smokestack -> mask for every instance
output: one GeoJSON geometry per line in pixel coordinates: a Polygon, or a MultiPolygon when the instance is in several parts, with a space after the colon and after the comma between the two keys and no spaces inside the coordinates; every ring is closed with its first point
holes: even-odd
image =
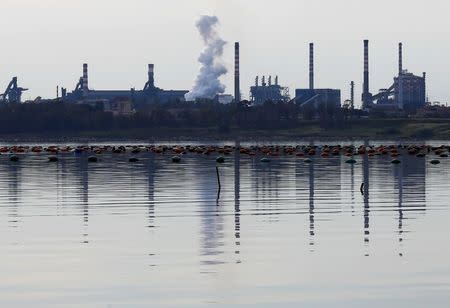
{"type": "Polygon", "coordinates": [[[370,107],[372,103],[372,96],[369,91],[369,42],[368,40],[364,40],[364,66],[363,87],[363,93],[362,95],[363,109],[370,108],[370,107]]]}
{"type": "Polygon", "coordinates": [[[309,53],[309,88],[310,90],[314,90],[314,44],[312,43],[310,43],[309,48],[310,46],[309,53]]]}
{"type": "Polygon", "coordinates": [[[241,102],[240,87],[240,65],[239,60],[240,62],[240,47],[239,42],[235,42],[235,86],[234,84],[235,90],[235,101],[236,103],[240,103],[241,102]]]}
{"type": "Polygon", "coordinates": [[[402,55],[402,44],[400,41],[399,46],[399,61],[398,59],[399,63],[398,62],[399,66],[399,76],[401,76],[403,72],[402,63],[403,62],[402,55]]]}
{"type": "Polygon", "coordinates": [[[365,94],[369,93],[369,42],[368,40],[364,40],[364,76],[363,93],[365,94]]]}
{"type": "Polygon", "coordinates": [[[82,90],[83,96],[87,96],[89,90],[88,83],[88,65],[89,64],[85,63],[83,65],[83,71],[82,86],[82,90]]]}
{"type": "Polygon", "coordinates": [[[155,87],[154,80],[154,64],[148,64],[148,83],[150,88],[154,88],[155,87]]]}
{"type": "Polygon", "coordinates": [[[354,108],[354,85],[355,85],[354,81],[351,81],[351,82],[350,86],[351,84],[350,100],[350,104],[352,111],[354,108]]]}

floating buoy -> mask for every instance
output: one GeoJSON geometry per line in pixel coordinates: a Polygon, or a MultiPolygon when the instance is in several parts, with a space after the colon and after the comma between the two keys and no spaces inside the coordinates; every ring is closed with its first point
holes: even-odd
{"type": "Polygon", "coordinates": [[[56,156],[49,156],[48,159],[49,162],[57,162],[58,161],[58,157],[56,156]]]}
{"type": "Polygon", "coordinates": [[[136,162],[140,161],[139,160],[138,158],[132,157],[130,159],[129,157],[129,162],[133,162],[131,163],[136,162]]]}
{"type": "Polygon", "coordinates": [[[431,160],[430,163],[434,165],[437,165],[441,163],[439,160],[431,160]]]}
{"type": "Polygon", "coordinates": [[[10,161],[15,162],[19,161],[19,157],[17,155],[13,155],[11,156],[10,157],[10,161]]]}
{"type": "Polygon", "coordinates": [[[88,156],[88,161],[91,162],[98,162],[98,158],[95,156],[90,156],[89,158],[88,156]]]}
{"type": "Polygon", "coordinates": [[[265,157],[260,160],[262,163],[269,163],[271,160],[269,158],[265,157]]]}
{"type": "Polygon", "coordinates": [[[172,162],[174,163],[178,163],[181,162],[181,157],[177,156],[173,156],[172,158],[172,162]]]}
{"type": "Polygon", "coordinates": [[[355,164],[358,162],[354,159],[349,159],[345,161],[347,162],[345,163],[350,164],[355,164]]]}
{"type": "Polygon", "coordinates": [[[219,163],[224,163],[225,162],[225,158],[222,156],[220,156],[216,158],[216,162],[219,163]]]}
{"type": "Polygon", "coordinates": [[[312,163],[312,160],[310,159],[306,159],[305,158],[304,163],[309,163],[307,164],[312,163]]]}
{"type": "Polygon", "coordinates": [[[396,159],[395,159],[390,162],[393,164],[399,164],[402,162],[400,160],[396,159]]]}

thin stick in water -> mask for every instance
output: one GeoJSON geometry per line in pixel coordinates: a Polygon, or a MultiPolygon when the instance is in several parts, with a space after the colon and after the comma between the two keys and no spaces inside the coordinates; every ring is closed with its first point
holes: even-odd
{"type": "Polygon", "coordinates": [[[219,171],[218,167],[216,165],[216,170],[218,185],[217,203],[218,206],[219,204],[218,205],[219,200],[221,191],[221,185],[219,171]]]}

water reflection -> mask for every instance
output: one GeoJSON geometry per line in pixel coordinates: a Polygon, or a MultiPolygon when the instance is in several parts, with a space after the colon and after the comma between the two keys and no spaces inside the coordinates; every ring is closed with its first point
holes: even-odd
{"type": "Polygon", "coordinates": [[[148,162],[148,166],[146,170],[148,179],[148,227],[150,228],[154,228],[155,226],[155,185],[156,181],[155,180],[155,176],[158,172],[157,166],[155,162],[155,157],[154,155],[150,155],[148,162]]]}
{"type": "Polygon", "coordinates": [[[313,246],[314,244],[315,229],[314,216],[314,193],[315,189],[314,184],[314,163],[309,164],[309,221],[310,245],[313,246]]]}
{"type": "Polygon", "coordinates": [[[234,221],[235,243],[235,253],[237,256],[236,263],[240,263],[241,261],[239,257],[240,253],[241,237],[241,227],[240,204],[240,177],[241,177],[240,173],[241,165],[240,167],[241,160],[239,148],[240,148],[240,142],[236,140],[235,144],[234,159],[234,221]]]}
{"type": "MultiPolygon", "coordinates": [[[[371,216],[378,215],[387,210],[395,211],[397,218],[397,232],[400,254],[404,254],[402,243],[406,232],[413,231],[405,228],[405,219],[419,218],[417,213],[424,213],[426,208],[426,159],[409,156],[402,157],[403,164],[396,166],[391,165],[388,158],[360,156],[360,166],[343,164],[344,157],[315,158],[313,163],[307,164],[293,156],[274,157],[269,165],[261,163],[258,157],[243,156],[236,150],[220,168],[223,189],[219,203],[220,207],[215,206],[217,187],[214,157],[188,154],[181,165],[170,164],[169,155],[141,154],[139,163],[129,164],[125,156],[104,155],[99,164],[89,164],[85,156],[63,156],[57,164],[49,164],[43,156],[28,156],[15,163],[4,160],[0,166],[0,171],[7,176],[0,180],[3,206],[8,212],[9,226],[15,228],[19,225],[21,208],[36,204],[34,211],[49,214],[53,211],[49,205],[54,204],[64,212],[75,206],[81,209],[83,243],[89,243],[89,228],[92,209],[103,208],[101,214],[125,215],[129,213],[140,213],[140,209],[145,209],[146,227],[155,229],[157,217],[199,217],[200,237],[200,255],[205,257],[204,264],[214,264],[225,262],[220,256],[226,253],[228,216],[233,215],[233,251],[239,264],[242,260],[242,246],[241,237],[243,216],[256,215],[261,223],[279,223],[283,220],[281,215],[307,214],[308,227],[308,244],[313,252],[322,223],[337,219],[336,214],[349,211],[355,216],[355,206],[361,201],[363,225],[362,231],[367,256],[372,233],[371,226],[371,216]],[[360,182],[364,183],[362,198],[355,192],[360,182]],[[231,214],[230,203],[234,208],[231,214]],[[390,197],[390,203],[385,200],[390,197]]],[[[70,211],[64,215],[73,215],[70,211]]],[[[235,142],[238,150],[240,144],[235,142]]]]}
{"type": "Polygon", "coordinates": [[[0,243],[2,253],[0,289],[6,290],[13,302],[30,301],[19,306],[26,307],[50,294],[60,293],[62,299],[52,298],[58,304],[71,296],[78,298],[91,293],[89,300],[106,307],[118,293],[124,306],[150,302],[157,306],[168,306],[174,299],[171,294],[177,294],[182,304],[215,303],[229,306],[237,302],[262,304],[283,301],[287,303],[300,302],[310,297],[341,306],[339,300],[358,288],[362,305],[366,299],[364,294],[374,294],[390,299],[398,295],[402,300],[413,293],[428,292],[429,297],[438,298],[446,288],[449,250],[444,244],[448,230],[450,188],[447,180],[450,164],[443,158],[441,166],[430,166],[430,157],[401,156],[401,165],[392,165],[386,156],[357,156],[355,165],[345,164],[346,157],[313,158],[311,165],[294,155],[273,157],[270,163],[260,163],[261,157],[250,157],[235,150],[220,167],[222,190],[217,207],[216,155],[186,154],[179,165],[171,162],[171,154],[138,153],[139,163],[128,163],[129,156],[103,154],[99,163],[88,163],[86,156],[62,155],[58,163],[49,163],[45,155],[24,155],[18,163],[11,163],[6,156],[0,156],[0,243]],[[362,182],[366,183],[362,194],[358,191],[362,182]],[[33,277],[48,277],[38,281],[33,277]],[[22,290],[29,291],[25,299],[22,290]]]}
{"type": "MultiPolygon", "coordinates": [[[[363,213],[364,219],[364,241],[368,247],[368,245],[370,240],[369,235],[370,237],[370,207],[369,203],[370,183],[370,172],[369,159],[368,155],[364,155],[363,158],[363,166],[362,164],[363,172],[363,181],[364,185],[363,188],[364,206],[363,204],[364,210],[364,215],[363,213]]],[[[365,144],[366,148],[368,146],[367,141],[365,144]]],[[[368,254],[370,253],[366,252],[366,256],[370,255],[368,254]]]]}
{"type": "Polygon", "coordinates": [[[404,255],[403,246],[403,242],[405,233],[404,226],[404,220],[413,218],[408,215],[405,218],[405,214],[412,213],[417,213],[424,212],[426,208],[426,202],[425,198],[426,194],[426,160],[423,158],[417,158],[413,156],[404,156],[402,159],[402,164],[393,169],[395,188],[398,194],[398,202],[397,206],[398,212],[398,239],[400,252],[399,253],[400,257],[404,255]]]}
{"type": "Polygon", "coordinates": [[[7,164],[6,169],[7,176],[8,194],[7,200],[10,205],[8,214],[9,220],[8,222],[11,227],[16,228],[19,226],[19,206],[21,199],[20,190],[21,192],[21,186],[22,168],[20,164],[15,163],[7,164]]]}

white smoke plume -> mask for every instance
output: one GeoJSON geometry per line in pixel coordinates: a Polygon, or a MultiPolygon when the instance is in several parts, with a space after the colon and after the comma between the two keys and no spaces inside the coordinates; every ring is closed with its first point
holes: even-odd
{"type": "Polygon", "coordinates": [[[200,71],[196,79],[195,84],[190,92],[186,96],[186,100],[192,101],[198,98],[207,98],[212,99],[218,94],[222,94],[225,90],[225,85],[218,79],[223,75],[227,73],[227,69],[223,63],[221,58],[223,54],[223,50],[226,42],[222,40],[216,30],[219,21],[216,16],[201,16],[199,20],[197,21],[196,26],[203,40],[205,47],[198,60],[201,65],[200,71]]]}

